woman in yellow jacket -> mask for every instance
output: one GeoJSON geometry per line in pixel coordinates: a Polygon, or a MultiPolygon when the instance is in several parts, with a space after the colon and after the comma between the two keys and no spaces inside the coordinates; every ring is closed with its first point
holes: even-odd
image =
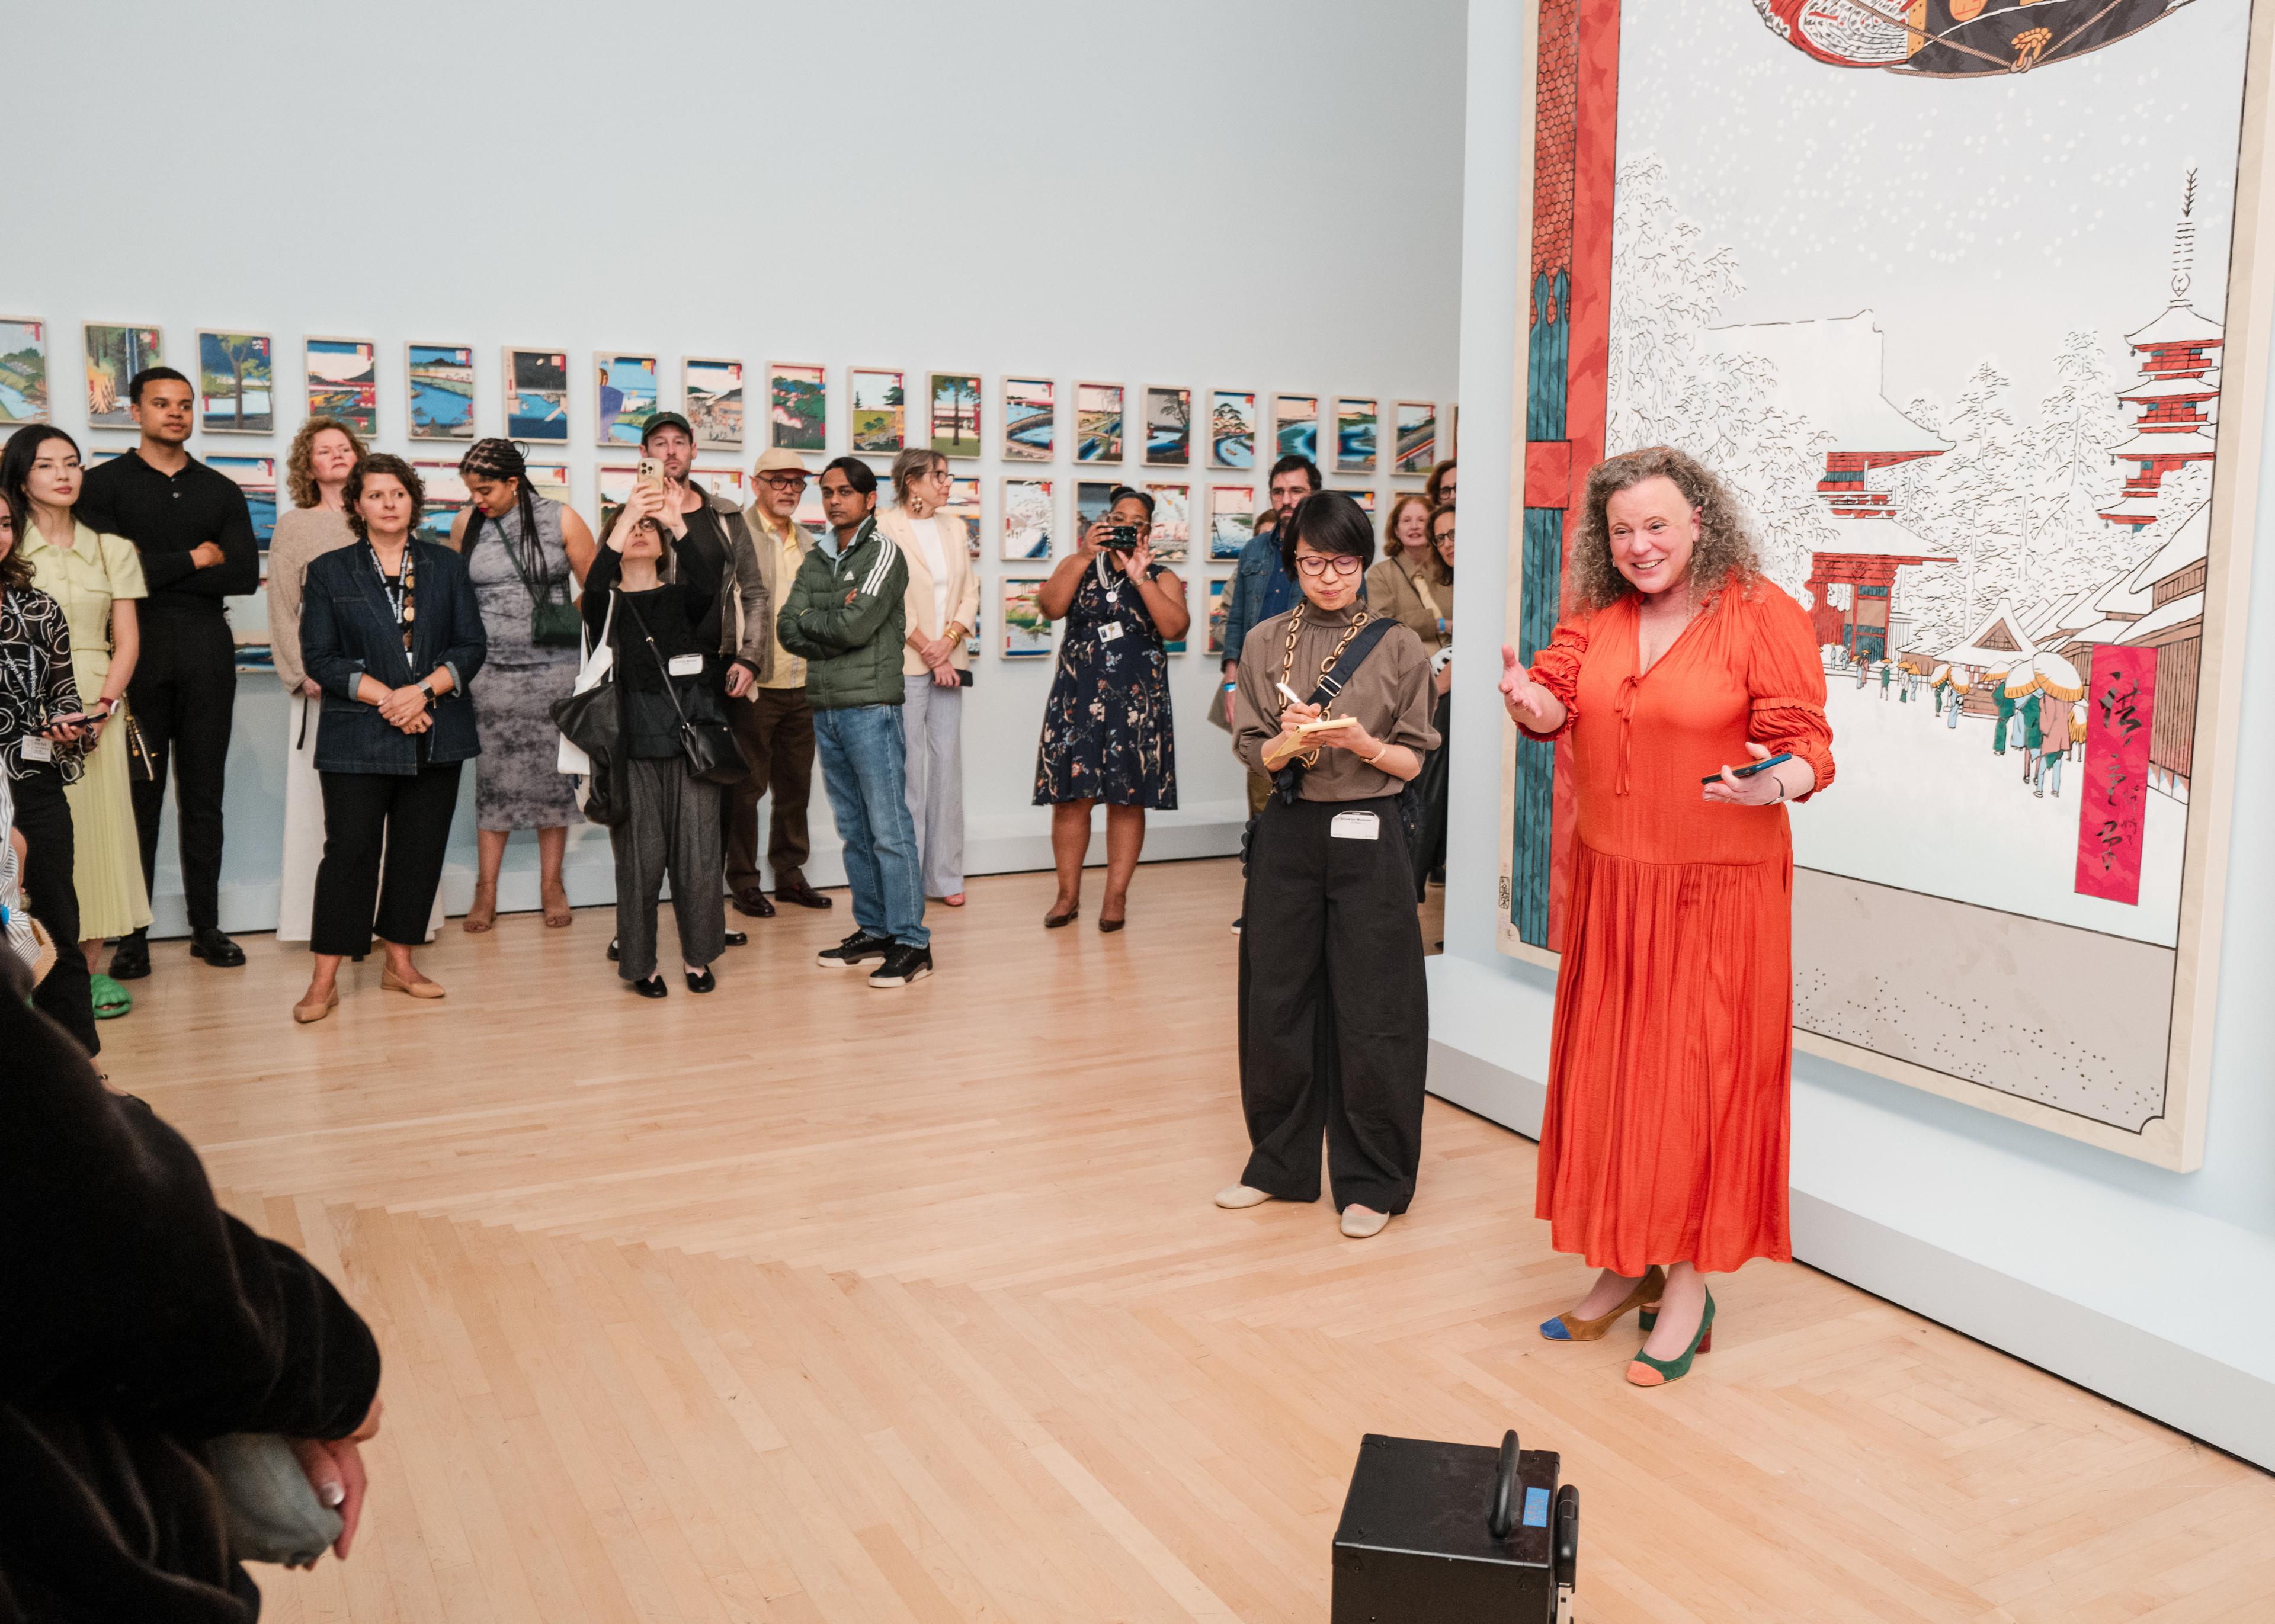
{"type": "Polygon", "coordinates": [[[925,892],[949,906],[964,903],[963,779],[961,756],[962,693],[970,682],[968,640],[977,623],[979,585],[971,564],[967,524],[941,511],[950,496],[951,477],[946,457],[928,449],[911,449],[898,455],[891,472],[897,504],[878,516],[878,527],[899,549],[908,565],[903,661],[907,797],[917,835],[925,892]]]}

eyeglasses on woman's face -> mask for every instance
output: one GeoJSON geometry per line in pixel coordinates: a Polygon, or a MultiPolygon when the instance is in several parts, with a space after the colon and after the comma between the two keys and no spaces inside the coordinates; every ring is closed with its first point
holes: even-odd
{"type": "Polygon", "coordinates": [[[1299,570],[1307,577],[1319,578],[1331,572],[1339,577],[1347,577],[1358,574],[1362,567],[1361,559],[1350,555],[1333,555],[1299,554],[1296,561],[1299,570]]]}

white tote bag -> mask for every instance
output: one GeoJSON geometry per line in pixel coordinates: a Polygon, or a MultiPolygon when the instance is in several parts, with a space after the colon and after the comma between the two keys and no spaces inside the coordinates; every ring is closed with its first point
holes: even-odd
{"type": "MultiPolygon", "coordinates": [[[[572,689],[572,693],[584,693],[605,680],[612,668],[613,654],[609,638],[616,598],[612,590],[598,644],[588,644],[572,689]]],[[[588,754],[562,736],[557,752],[557,770],[565,774],[589,776],[593,768],[588,754]]]]}

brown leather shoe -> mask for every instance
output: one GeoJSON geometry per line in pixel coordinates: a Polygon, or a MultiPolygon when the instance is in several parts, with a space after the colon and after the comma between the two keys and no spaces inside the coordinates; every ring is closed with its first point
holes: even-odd
{"type": "Polygon", "coordinates": [[[833,906],[833,900],[812,889],[801,875],[787,881],[778,880],[775,895],[778,901],[812,909],[828,909],[833,906]]]}
{"type": "Polygon", "coordinates": [[[777,910],[760,887],[752,885],[733,894],[733,904],[739,912],[752,918],[766,918],[775,917],[777,910]]]}

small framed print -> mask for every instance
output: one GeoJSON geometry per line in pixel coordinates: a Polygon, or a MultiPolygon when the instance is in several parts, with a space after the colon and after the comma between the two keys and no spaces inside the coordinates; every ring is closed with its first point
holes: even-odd
{"type": "Polygon", "coordinates": [[[1334,472],[1374,472],[1377,466],[1377,402],[1372,398],[1338,397],[1336,411],[1334,472]]]}
{"type": "Polygon", "coordinates": [[[29,318],[0,318],[0,429],[51,422],[46,322],[29,318]]]}
{"type": "Polygon", "coordinates": [[[200,428],[205,433],[268,434],[275,431],[272,340],[265,334],[200,330],[198,335],[199,361],[200,428]]]}
{"type": "MultiPolygon", "coordinates": [[[[1171,574],[1157,584],[1166,588],[1170,580],[1175,580],[1177,594],[1190,609],[1190,584],[1182,577],[1171,574]]],[[[1188,652],[1189,645],[1187,638],[1165,639],[1163,648],[1165,654],[1172,656],[1183,655],[1188,652]]]]}
{"type": "Polygon", "coordinates": [[[1003,457],[1005,461],[1050,462],[1055,458],[1055,384],[1050,379],[1007,377],[1002,380],[1003,457]]]}
{"type": "Polygon", "coordinates": [[[1344,488],[1336,490],[1335,494],[1347,496],[1359,506],[1361,510],[1371,516],[1377,512],[1377,498],[1375,491],[1370,488],[1344,488]]]}
{"type": "Polygon", "coordinates": [[[1007,660],[1047,659],[1053,653],[1054,623],[1041,612],[1039,596],[1044,577],[1007,577],[1001,582],[1003,634],[1001,656],[1007,660]]]}
{"type": "Polygon", "coordinates": [[[1275,461],[1279,457],[1297,456],[1318,462],[1318,436],[1320,401],[1318,397],[1307,395],[1275,395],[1273,410],[1273,434],[1275,461]]]}
{"type": "Polygon", "coordinates": [[[1076,513],[1075,533],[1077,539],[1110,512],[1112,504],[1111,497],[1117,481],[1079,481],[1076,487],[1076,513]]]}
{"type": "Polygon", "coordinates": [[[934,453],[956,459],[973,459],[981,456],[980,423],[983,383],[979,374],[930,373],[928,385],[929,416],[928,445],[934,453]]]}
{"type": "Polygon", "coordinates": [[[535,443],[566,444],[570,440],[566,351],[509,346],[504,351],[507,438],[535,443]]]}
{"type": "Polygon", "coordinates": [[[1231,578],[1227,575],[1216,575],[1206,580],[1206,626],[1205,653],[1212,658],[1221,658],[1224,647],[1224,629],[1227,593],[1231,578]]]}
{"type": "Polygon", "coordinates": [[[425,499],[416,533],[423,540],[447,546],[457,515],[471,506],[471,495],[455,461],[413,459],[412,465],[424,488],[425,499]]]}
{"type": "Polygon", "coordinates": [[[277,516],[276,458],[270,457],[217,455],[205,458],[208,466],[230,478],[245,495],[257,547],[265,555],[273,537],[277,516]]]}
{"type": "Polygon", "coordinates": [[[1393,472],[1402,476],[1427,476],[1437,457],[1437,410],[1433,402],[1399,401],[1395,407],[1395,445],[1393,472]]]}
{"type": "Polygon", "coordinates": [[[1158,563],[1178,564],[1188,561],[1190,539],[1190,487],[1182,483],[1148,483],[1144,488],[1155,501],[1148,548],[1158,563]]]}
{"type": "Polygon", "coordinates": [[[1217,390],[1212,393],[1209,433],[1209,466],[1235,471],[1249,471],[1256,467],[1257,397],[1251,392],[1217,390]]]}
{"type": "Polygon", "coordinates": [[[744,444],[744,365],[740,360],[688,357],[683,360],[683,409],[694,430],[698,450],[740,450],[744,444]]]}
{"type": "Polygon", "coordinates": [[[377,434],[377,397],[374,343],[367,340],[310,337],[304,342],[304,371],[308,417],[330,416],[367,440],[377,434]]]}
{"type": "Polygon", "coordinates": [[[1143,461],[1148,466],[1183,467],[1190,465],[1190,425],[1191,395],[1190,389],[1151,385],[1144,390],[1145,448],[1143,461]]]}
{"type": "Polygon", "coordinates": [[[1209,493],[1209,542],[1207,556],[1213,562],[1236,561],[1254,533],[1256,494],[1254,487],[1213,486],[1209,493]]]}
{"type": "Polygon", "coordinates": [[[826,370],[821,366],[775,363],[768,369],[770,447],[797,451],[820,451],[826,449],[827,403],[826,370]]]}
{"type": "Polygon", "coordinates": [[[83,344],[87,381],[88,420],[90,427],[134,428],[127,391],[135,374],[162,363],[161,332],[159,328],[88,323],[83,326],[83,344]]]}
{"type": "Polygon", "coordinates": [[[905,373],[894,369],[848,368],[850,449],[857,454],[892,456],[906,449],[905,373]]]}
{"type": "Polygon", "coordinates": [[[406,347],[408,391],[409,437],[414,441],[471,442],[475,436],[474,391],[474,351],[468,346],[411,342],[406,347]]]}
{"type": "Polygon", "coordinates": [[[659,358],[651,355],[602,351],[595,356],[596,443],[606,449],[641,445],[647,424],[660,409],[659,358]]]}
{"type": "Polygon", "coordinates": [[[951,477],[949,499],[940,510],[941,517],[953,518],[964,525],[969,557],[975,561],[981,557],[981,481],[977,476],[951,477]]]}
{"type": "Polygon", "coordinates": [[[1124,408],[1125,389],[1121,384],[1077,383],[1077,461],[1086,463],[1120,463],[1125,459],[1124,408]]]}
{"type": "Polygon", "coordinates": [[[1054,510],[1051,480],[1006,478],[1001,484],[1001,558],[1011,561],[1047,560],[1053,555],[1054,510]]]}

